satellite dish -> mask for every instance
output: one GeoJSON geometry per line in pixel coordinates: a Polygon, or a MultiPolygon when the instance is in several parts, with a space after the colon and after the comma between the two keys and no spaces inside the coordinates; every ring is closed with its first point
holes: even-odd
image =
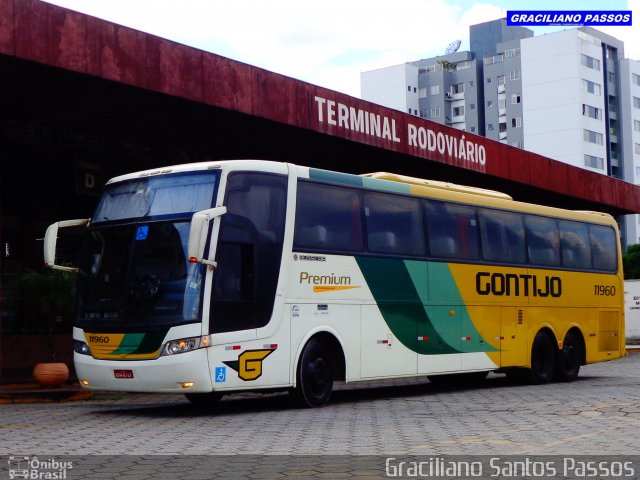
{"type": "Polygon", "coordinates": [[[461,40],[456,40],[452,42],[451,42],[446,49],[445,54],[448,55],[457,52],[461,45],[461,40]]]}

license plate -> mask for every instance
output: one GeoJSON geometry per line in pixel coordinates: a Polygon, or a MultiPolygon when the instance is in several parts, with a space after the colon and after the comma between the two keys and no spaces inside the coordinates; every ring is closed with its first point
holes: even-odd
{"type": "Polygon", "coordinates": [[[118,379],[130,379],[134,378],[133,371],[131,370],[114,370],[114,377],[118,379]]]}

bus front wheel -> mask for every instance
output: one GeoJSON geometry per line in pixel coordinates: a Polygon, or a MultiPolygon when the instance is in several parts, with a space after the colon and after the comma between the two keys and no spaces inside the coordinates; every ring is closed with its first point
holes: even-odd
{"type": "Polygon", "coordinates": [[[297,381],[295,390],[293,392],[294,399],[298,405],[305,407],[319,407],[325,405],[329,400],[332,392],[333,384],[333,368],[331,358],[329,354],[329,350],[319,339],[312,339],[306,345],[301,355],[297,371],[297,381]]]}

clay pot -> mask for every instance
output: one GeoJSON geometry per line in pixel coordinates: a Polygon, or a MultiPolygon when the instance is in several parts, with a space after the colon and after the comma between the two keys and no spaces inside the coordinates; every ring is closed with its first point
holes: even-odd
{"type": "Polygon", "coordinates": [[[41,386],[54,388],[60,386],[68,380],[69,376],[69,369],[65,363],[55,362],[57,363],[40,363],[35,366],[33,372],[33,376],[36,382],[41,386]]]}

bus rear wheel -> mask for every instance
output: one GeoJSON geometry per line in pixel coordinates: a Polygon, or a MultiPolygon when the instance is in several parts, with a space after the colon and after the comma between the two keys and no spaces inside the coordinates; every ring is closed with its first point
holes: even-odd
{"type": "Polygon", "coordinates": [[[293,393],[294,400],[299,406],[306,407],[319,407],[325,405],[331,397],[333,385],[333,367],[329,351],[319,339],[313,339],[308,342],[303,351],[300,359],[297,371],[297,380],[296,387],[293,393]]]}
{"type": "Polygon", "coordinates": [[[569,331],[565,337],[562,350],[559,351],[556,366],[555,377],[558,381],[567,382],[574,381],[578,376],[584,353],[584,345],[580,334],[574,331],[569,331]]]}
{"type": "Polygon", "coordinates": [[[544,384],[549,382],[553,379],[555,371],[557,354],[557,349],[554,341],[550,334],[545,331],[539,331],[535,337],[532,345],[531,362],[531,368],[528,373],[532,384],[544,384]]]}
{"type": "Polygon", "coordinates": [[[216,405],[223,398],[223,394],[216,392],[210,392],[208,393],[186,393],[185,396],[192,404],[199,406],[207,406],[211,407],[216,405]]]}

